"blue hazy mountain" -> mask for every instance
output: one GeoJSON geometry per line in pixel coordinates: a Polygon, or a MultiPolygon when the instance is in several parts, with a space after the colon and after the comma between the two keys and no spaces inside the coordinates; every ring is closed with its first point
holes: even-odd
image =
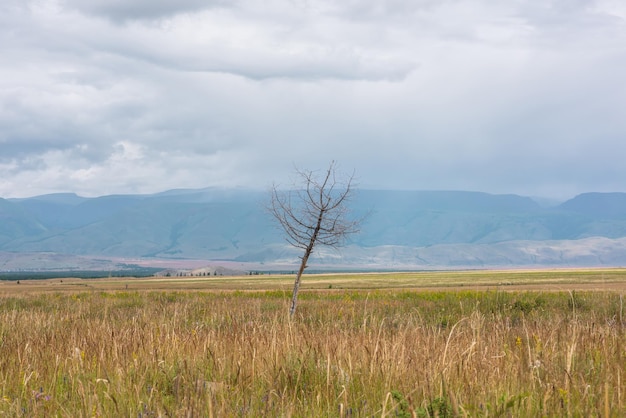
{"type": "MultiPolygon", "coordinates": [[[[54,194],[22,199],[0,199],[0,252],[51,252],[76,255],[175,258],[194,258],[269,262],[291,256],[279,231],[265,210],[268,194],[264,192],[237,189],[231,190],[210,188],[195,190],[175,190],[149,195],[116,195],[86,198],[71,194],[54,194]]],[[[351,238],[346,254],[361,250],[373,255],[376,248],[425,248],[441,246],[461,246],[488,251],[485,246],[513,242],[539,242],[572,241],[595,237],[617,239],[626,237],[626,193],[585,193],[554,207],[546,207],[527,197],[459,191],[415,191],[359,190],[349,205],[353,215],[364,219],[360,234],[351,238]]]]}
{"type": "Polygon", "coordinates": [[[6,244],[13,242],[16,238],[29,237],[36,237],[46,232],[46,228],[40,224],[36,216],[27,211],[22,210],[19,206],[9,201],[0,198],[0,247],[6,244]]]}
{"type": "Polygon", "coordinates": [[[572,212],[594,219],[611,220],[626,220],[626,193],[584,193],[560,205],[559,208],[565,211],[572,212]]]}

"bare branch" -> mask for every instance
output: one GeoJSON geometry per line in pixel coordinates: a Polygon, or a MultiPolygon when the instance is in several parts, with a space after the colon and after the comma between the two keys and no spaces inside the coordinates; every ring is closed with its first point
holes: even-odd
{"type": "Polygon", "coordinates": [[[275,184],[272,188],[270,201],[268,208],[285,234],[285,239],[290,245],[304,250],[299,271],[296,277],[290,315],[294,315],[300,279],[309,258],[317,244],[333,247],[337,247],[344,243],[348,235],[358,232],[361,220],[350,219],[347,205],[353,193],[353,185],[354,173],[349,176],[344,176],[339,173],[336,162],[332,161],[322,176],[317,176],[315,172],[296,168],[296,173],[299,179],[298,188],[291,190],[279,190],[275,184]]]}

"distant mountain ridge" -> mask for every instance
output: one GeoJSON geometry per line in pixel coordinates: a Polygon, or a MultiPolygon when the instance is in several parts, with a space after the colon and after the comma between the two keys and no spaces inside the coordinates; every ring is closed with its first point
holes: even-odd
{"type": "MultiPolygon", "coordinates": [[[[374,259],[377,264],[427,266],[464,265],[573,265],[584,260],[595,265],[626,265],[626,252],[622,250],[626,231],[626,193],[585,193],[554,207],[544,207],[529,197],[460,191],[416,191],[358,190],[350,206],[355,217],[366,216],[361,233],[353,237],[340,252],[321,250],[316,253],[318,263],[361,264],[374,259]],[[550,250],[540,242],[550,242],[549,248],[587,248],[594,257],[567,256],[565,249],[561,258],[545,256],[550,250]],[[530,243],[544,253],[529,257],[521,243],[530,243]],[[506,257],[494,257],[505,246],[506,257]],[[445,257],[432,253],[438,249],[445,257]],[[452,258],[453,251],[461,251],[452,258]]],[[[77,256],[204,259],[272,263],[294,261],[299,255],[284,244],[282,236],[265,210],[267,193],[248,190],[207,189],[175,190],[149,195],[115,195],[87,198],[71,194],[53,194],[20,199],[0,199],[0,252],[24,253],[50,252],[77,256]]]]}

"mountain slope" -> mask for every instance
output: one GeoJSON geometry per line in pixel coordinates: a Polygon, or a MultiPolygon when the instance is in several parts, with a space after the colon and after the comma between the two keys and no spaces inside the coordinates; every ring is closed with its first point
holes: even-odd
{"type": "Polygon", "coordinates": [[[30,237],[37,236],[46,232],[46,228],[33,216],[29,213],[23,211],[17,206],[11,202],[0,198],[0,246],[10,243],[18,238],[25,237],[30,237]]]}
{"type": "Polygon", "coordinates": [[[592,219],[613,220],[626,220],[626,193],[585,193],[575,197],[560,205],[558,208],[564,211],[577,213],[592,219]]]}
{"type": "MultiPolygon", "coordinates": [[[[0,200],[0,250],[18,252],[50,252],[80,255],[119,257],[193,258],[271,262],[277,259],[293,259],[295,255],[285,246],[281,235],[264,209],[265,194],[257,191],[209,189],[194,190],[175,190],[152,195],[121,195],[85,198],[69,194],[46,195],[25,199],[0,200]]],[[[591,193],[579,196],[553,208],[544,208],[528,197],[471,192],[439,191],[400,191],[358,190],[350,206],[355,217],[364,217],[361,233],[351,238],[348,243],[351,254],[363,253],[375,258],[374,251],[394,257],[387,249],[392,248],[404,257],[420,248],[445,252],[453,248],[465,255],[460,257],[467,262],[475,259],[487,264],[502,260],[532,262],[519,246],[515,257],[510,251],[506,257],[493,259],[497,248],[512,242],[562,242],[599,237],[616,240],[626,237],[626,193],[591,193]]],[[[348,254],[323,253],[331,260],[351,258],[348,254]]],[[[603,260],[616,260],[613,252],[603,260]]],[[[548,260],[539,256],[535,261],[548,260]]],[[[448,263],[457,263],[448,257],[448,263]]]]}

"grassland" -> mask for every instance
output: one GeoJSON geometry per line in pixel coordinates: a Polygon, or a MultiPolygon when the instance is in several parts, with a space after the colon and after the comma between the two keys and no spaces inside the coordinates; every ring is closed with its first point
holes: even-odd
{"type": "Polygon", "coordinates": [[[542,271],[387,273],[364,275],[318,275],[305,277],[296,318],[290,320],[287,315],[291,277],[258,276],[233,278],[125,279],[86,280],[71,279],[0,284],[0,416],[309,416],[313,417],[358,416],[420,417],[483,416],[626,416],[623,381],[626,373],[626,347],[623,296],[626,280],[625,270],[542,271]]]}

